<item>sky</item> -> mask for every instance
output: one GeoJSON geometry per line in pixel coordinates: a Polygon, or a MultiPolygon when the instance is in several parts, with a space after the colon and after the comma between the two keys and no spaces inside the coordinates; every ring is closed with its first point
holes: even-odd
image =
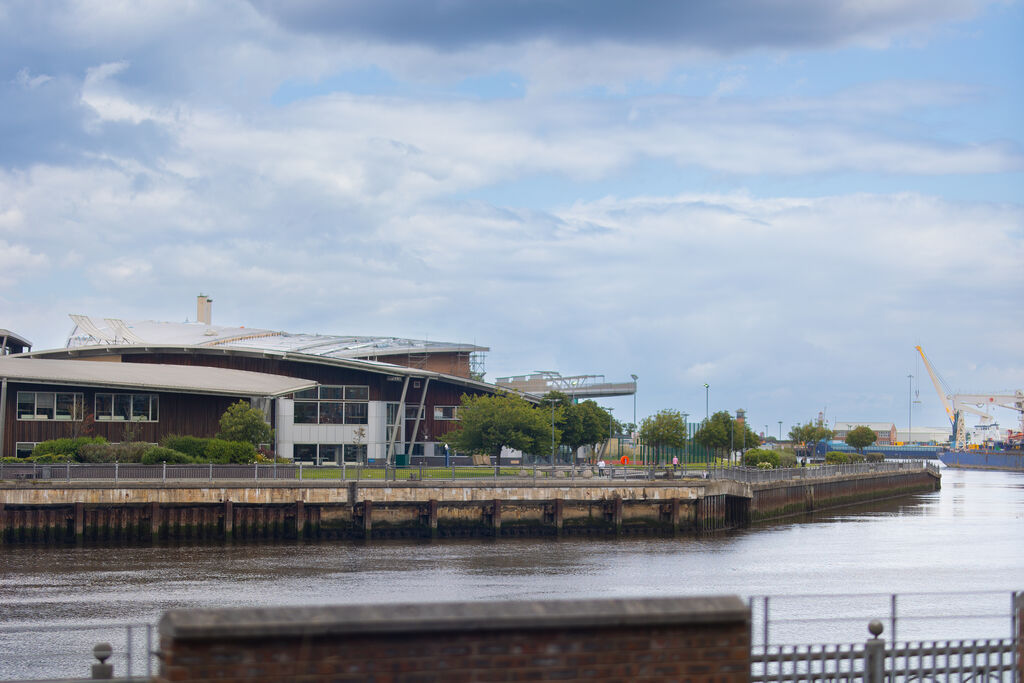
{"type": "MultiPolygon", "coordinates": [[[[68,313],[146,320],[194,320],[197,294],[212,296],[214,322],[296,332],[409,337],[487,345],[487,379],[545,369],[622,381],[638,375],[637,417],[672,408],[694,415],[743,408],[755,429],[773,434],[816,417],[941,427],[949,423],[914,348],[921,344],[953,392],[1002,392],[1024,388],[1024,135],[1024,5],[1014,0],[889,0],[581,1],[372,0],[70,1],[0,0],[0,326],[30,338],[36,349],[62,347],[72,326],[68,313]]],[[[621,421],[633,421],[633,397],[604,400],[621,421]]]]}

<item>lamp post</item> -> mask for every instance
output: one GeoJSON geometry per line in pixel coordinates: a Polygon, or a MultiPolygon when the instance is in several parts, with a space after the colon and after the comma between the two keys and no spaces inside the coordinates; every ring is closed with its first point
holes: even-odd
{"type": "Polygon", "coordinates": [[[704,387],[706,391],[706,422],[709,418],[709,384],[704,382],[704,387]]]}
{"type": "Polygon", "coordinates": [[[912,443],[912,383],[913,377],[912,373],[907,375],[908,381],[908,428],[907,443],[908,445],[912,443]]]}
{"type": "Polygon", "coordinates": [[[688,457],[688,449],[689,431],[687,419],[689,414],[683,411],[682,415],[684,424],[684,457],[688,457]]]}
{"type": "Polygon", "coordinates": [[[630,374],[634,384],[633,401],[633,429],[631,433],[631,441],[633,445],[634,459],[635,457],[636,449],[637,445],[632,432],[638,432],[639,430],[637,422],[637,385],[638,376],[635,374],[630,374]]]}
{"type": "Polygon", "coordinates": [[[782,420],[778,420],[779,430],[779,440],[781,443],[782,439],[782,420]]]}
{"type": "Polygon", "coordinates": [[[553,467],[555,457],[554,418],[554,399],[550,400],[551,406],[551,464],[553,467]]]}

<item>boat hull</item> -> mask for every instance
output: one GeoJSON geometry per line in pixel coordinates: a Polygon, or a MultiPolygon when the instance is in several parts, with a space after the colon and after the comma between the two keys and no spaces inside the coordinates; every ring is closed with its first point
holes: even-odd
{"type": "Polygon", "coordinates": [[[1005,451],[972,450],[974,451],[958,452],[946,451],[938,453],[940,461],[948,467],[970,469],[981,469],[1011,471],[1024,471],[1024,451],[1017,450],[1005,451]]]}

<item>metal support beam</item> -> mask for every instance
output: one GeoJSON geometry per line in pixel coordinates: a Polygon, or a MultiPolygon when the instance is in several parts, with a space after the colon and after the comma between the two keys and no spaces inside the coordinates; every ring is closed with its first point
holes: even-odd
{"type": "Polygon", "coordinates": [[[394,454],[394,445],[398,435],[399,428],[404,424],[405,416],[405,400],[407,393],[409,381],[409,377],[407,374],[404,381],[396,418],[388,444],[385,461],[386,466],[391,466],[394,454]]]}
{"type": "Polygon", "coordinates": [[[409,440],[409,448],[407,452],[411,455],[413,446],[418,433],[418,430],[424,410],[425,402],[427,391],[431,377],[426,377],[423,385],[421,395],[413,430],[409,440]]]}

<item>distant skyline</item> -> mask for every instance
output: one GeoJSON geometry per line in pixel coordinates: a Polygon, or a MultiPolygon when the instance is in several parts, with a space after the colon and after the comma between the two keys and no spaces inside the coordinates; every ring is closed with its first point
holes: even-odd
{"type": "MultiPolygon", "coordinates": [[[[707,382],[709,411],[745,409],[753,429],[771,433],[816,418],[908,423],[908,399],[917,391],[912,424],[939,428],[949,423],[913,346],[920,343],[954,391],[991,392],[1024,389],[1024,198],[1024,9],[1020,1],[760,2],[550,2],[239,0],[184,4],[167,0],[132,4],[12,1],[0,6],[0,326],[30,338],[37,349],[62,346],[72,325],[66,314],[176,321],[193,318],[199,292],[214,298],[214,323],[298,332],[421,338],[488,345],[487,379],[542,370],[639,380],[638,417],[669,407],[703,418],[707,382]]],[[[621,421],[632,421],[633,398],[603,400],[621,421]]],[[[1006,410],[995,415],[1004,428],[1017,420],[1006,410]]]]}

